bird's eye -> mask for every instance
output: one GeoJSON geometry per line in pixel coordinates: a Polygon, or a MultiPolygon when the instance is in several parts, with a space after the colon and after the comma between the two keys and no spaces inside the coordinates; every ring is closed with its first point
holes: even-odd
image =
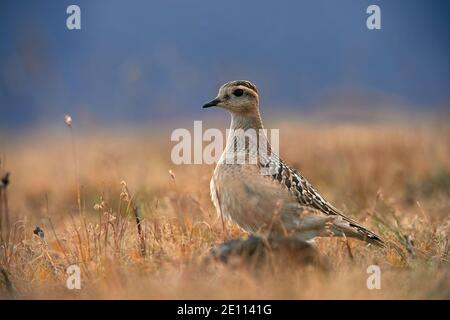
{"type": "Polygon", "coordinates": [[[233,94],[238,97],[243,95],[244,91],[241,89],[237,89],[233,91],[233,94]]]}

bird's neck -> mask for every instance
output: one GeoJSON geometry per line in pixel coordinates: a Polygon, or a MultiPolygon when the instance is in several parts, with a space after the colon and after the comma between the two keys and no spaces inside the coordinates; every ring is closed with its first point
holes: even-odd
{"type": "Polygon", "coordinates": [[[227,140],[227,144],[219,163],[238,163],[236,162],[226,162],[235,160],[240,156],[246,159],[250,157],[254,160],[256,160],[261,148],[263,154],[264,151],[270,150],[270,145],[268,142],[264,132],[261,118],[259,111],[249,114],[232,114],[232,118],[229,135],[227,140]]]}
{"type": "Polygon", "coordinates": [[[236,130],[240,129],[245,130],[252,129],[256,130],[263,129],[263,126],[261,116],[259,112],[260,111],[255,111],[256,112],[242,114],[234,113],[232,113],[232,116],[230,128],[232,130],[236,130]]]}

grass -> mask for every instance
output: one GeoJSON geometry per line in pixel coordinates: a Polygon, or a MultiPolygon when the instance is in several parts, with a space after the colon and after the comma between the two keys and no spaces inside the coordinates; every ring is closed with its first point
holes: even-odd
{"type": "Polygon", "coordinates": [[[331,238],[317,240],[317,253],[324,265],[288,263],[275,255],[269,265],[253,269],[236,262],[228,266],[215,262],[205,264],[204,260],[211,248],[228,239],[246,235],[229,221],[223,226],[210,201],[209,181],[214,166],[202,165],[174,166],[170,160],[170,135],[148,131],[100,129],[80,132],[75,126],[55,134],[45,130],[27,133],[14,138],[3,136],[1,171],[2,178],[10,171],[10,183],[1,189],[1,203],[0,298],[89,298],[158,298],[225,298],[312,299],[316,298],[391,299],[450,299],[448,243],[450,200],[450,127],[437,123],[343,124],[335,125],[280,122],[271,126],[280,128],[280,146],[282,158],[303,173],[329,201],[349,215],[381,234],[391,244],[386,251],[368,247],[356,240],[349,240],[349,248],[342,239],[331,238]],[[381,290],[367,290],[367,266],[378,264],[382,273],[381,290]],[[74,263],[81,268],[81,290],[68,290],[66,268],[74,263]],[[33,232],[38,225],[44,233],[33,232]]]}

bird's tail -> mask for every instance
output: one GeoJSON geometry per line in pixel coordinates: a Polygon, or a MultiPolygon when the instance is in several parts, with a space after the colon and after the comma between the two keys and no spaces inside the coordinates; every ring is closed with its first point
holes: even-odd
{"type": "Polygon", "coordinates": [[[360,225],[352,221],[348,221],[341,219],[339,219],[334,221],[331,228],[332,232],[336,235],[356,238],[379,247],[386,248],[386,242],[379,236],[375,233],[360,225]]]}

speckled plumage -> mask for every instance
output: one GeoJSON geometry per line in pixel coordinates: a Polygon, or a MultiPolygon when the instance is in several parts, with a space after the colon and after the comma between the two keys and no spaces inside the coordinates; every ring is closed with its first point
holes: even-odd
{"type": "Polygon", "coordinates": [[[303,176],[291,168],[272,152],[269,144],[264,134],[257,135],[256,147],[252,148],[249,143],[238,143],[242,138],[241,134],[253,129],[257,132],[263,128],[259,110],[259,100],[256,88],[251,82],[241,80],[227,83],[220,88],[218,97],[204,107],[218,106],[228,110],[232,116],[231,128],[226,147],[214,171],[210,186],[212,199],[218,214],[235,222],[243,229],[251,233],[266,236],[290,236],[307,241],[319,236],[341,236],[354,237],[383,247],[384,243],[379,236],[344,215],[324,199],[303,176]],[[235,89],[239,89],[245,93],[239,96],[234,95],[235,89]],[[236,163],[238,157],[246,159],[245,163],[240,162],[236,163]],[[261,146],[267,146],[268,154],[264,148],[261,152],[261,146]]]}

